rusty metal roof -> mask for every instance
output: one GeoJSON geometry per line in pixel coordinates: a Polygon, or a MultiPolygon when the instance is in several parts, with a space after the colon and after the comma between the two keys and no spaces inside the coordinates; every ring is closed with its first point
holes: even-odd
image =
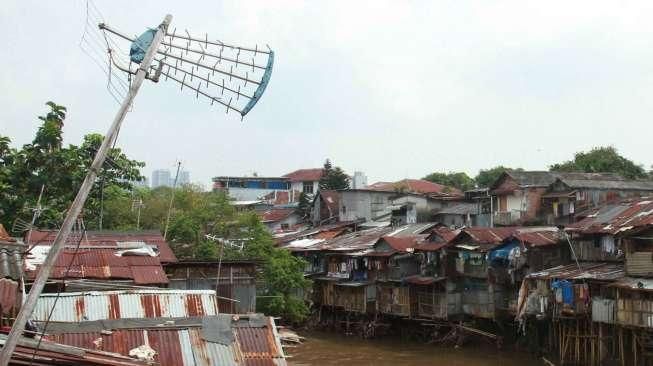
{"type": "Polygon", "coordinates": [[[161,290],[98,291],[52,294],[42,294],[39,298],[32,316],[33,321],[45,321],[54,305],[55,307],[50,321],[78,322],[85,320],[95,320],[129,318],[178,317],[213,315],[218,313],[218,302],[214,291],[210,290],[161,290]]]}
{"type": "Polygon", "coordinates": [[[526,278],[539,279],[555,279],[578,280],[614,281],[626,277],[623,263],[599,262],[581,262],[579,267],[576,263],[554,267],[542,271],[529,274],[526,278]]]}
{"type": "Polygon", "coordinates": [[[653,200],[649,199],[629,199],[617,203],[605,205],[597,209],[591,211],[583,220],[569,225],[566,230],[572,232],[577,232],[583,234],[610,234],[615,235],[626,232],[639,230],[648,227],[653,226],[653,200]]]}
{"type": "MultiPolygon", "coordinates": [[[[265,317],[265,323],[259,326],[248,325],[247,321],[240,321],[232,325],[232,330],[234,334],[234,344],[226,345],[209,341],[203,337],[201,325],[184,325],[176,326],[168,325],[144,327],[136,329],[114,328],[111,324],[107,324],[109,332],[58,332],[52,336],[56,341],[66,344],[82,347],[92,347],[116,353],[127,354],[129,350],[146,343],[157,352],[154,361],[162,366],[192,365],[203,366],[273,365],[282,366],[286,365],[285,357],[276,330],[276,326],[272,317],[265,317]]],[[[241,316],[242,320],[248,316],[241,316]]]]}
{"type": "MultiPolygon", "coordinates": [[[[39,343],[36,339],[21,337],[15,350],[11,357],[10,365],[19,364],[28,364],[37,366],[42,365],[97,365],[128,366],[147,365],[147,363],[116,353],[101,351],[93,348],[84,348],[52,342],[48,340],[44,340],[39,343]],[[32,363],[32,356],[36,350],[36,356],[32,363]]],[[[5,334],[0,334],[0,346],[5,344],[7,337],[5,334]]]]}
{"type": "MultiPolygon", "coordinates": [[[[177,262],[177,259],[169,245],[158,231],[139,231],[129,232],[107,231],[87,231],[80,245],[89,246],[94,246],[106,248],[117,248],[121,246],[121,243],[132,242],[142,242],[148,245],[155,246],[158,250],[160,262],[165,263],[177,262]]],[[[54,230],[34,230],[31,235],[29,245],[39,244],[46,245],[50,245],[53,243],[58,231],[54,230]]],[[[77,244],[80,239],[79,236],[71,235],[68,240],[67,246],[73,246],[77,244]]]]}
{"type": "MultiPolygon", "coordinates": [[[[134,283],[140,285],[165,284],[169,282],[161,264],[160,256],[155,257],[140,255],[117,255],[119,248],[107,249],[103,247],[96,248],[92,245],[78,250],[66,249],[60,254],[56,261],[50,278],[55,279],[72,278],[112,280],[119,279],[133,280],[134,283]]],[[[26,273],[28,279],[33,280],[38,275],[43,258],[49,251],[50,246],[38,244],[33,248],[26,258],[26,273]]],[[[0,264],[2,257],[0,252],[0,264]]]]}
{"type": "Polygon", "coordinates": [[[562,232],[556,227],[547,227],[539,228],[526,228],[518,229],[512,236],[517,239],[522,243],[528,246],[539,247],[559,244],[562,238],[562,232]]]}

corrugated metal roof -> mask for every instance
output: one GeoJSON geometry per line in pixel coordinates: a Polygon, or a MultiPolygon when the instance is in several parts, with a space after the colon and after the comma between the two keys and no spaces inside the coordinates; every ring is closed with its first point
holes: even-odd
{"type": "MultiPolygon", "coordinates": [[[[76,252],[71,249],[65,249],[58,257],[50,277],[54,279],[68,278],[108,279],[133,279],[134,283],[142,285],[149,284],[165,284],[169,282],[161,264],[160,257],[126,255],[118,256],[118,248],[112,249],[100,248],[96,249],[91,246],[86,246],[76,252]],[[66,270],[70,264],[70,270],[66,270]]],[[[50,245],[36,245],[27,256],[26,265],[27,279],[34,279],[40,270],[40,266],[50,249],[50,245]]]]}
{"type": "Polygon", "coordinates": [[[66,344],[82,347],[94,347],[105,351],[128,354],[129,350],[146,343],[157,352],[154,361],[162,366],[176,366],[180,365],[193,366],[233,366],[254,364],[287,365],[284,356],[276,331],[276,327],[272,318],[267,317],[263,326],[250,326],[246,321],[232,324],[235,342],[229,346],[205,340],[203,336],[201,326],[194,326],[190,325],[177,328],[163,326],[161,329],[115,329],[109,332],[67,333],[57,333],[52,336],[56,341],[66,344]]]}
{"type": "Polygon", "coordinates": [[[22,244],[5,242],[7,243],[0,243],[0,278],[10,278],[17,280],[22,277],[23,271],[22,253],[26,250],[26,246],[22,244]]]}
{"type": "Polygon", "coordinates": [[[56,302],[51,321],[61,321],[76,322],[84,320],[95,320],[129,318],[178,317],[214,315],[218,313],[217,302],[215,291],[209,290],[131,290],[127,291],[99,291],[68,293],[60,293],[57,301],[57,294],[42,294],[37,301],[36,307],[31,318],[38,321],[45,321],[56,302]]]}
{"type": "Polygon", "coordinates": [[[624,265],[621,263],[595,262],[580,262],[580,268],[576,263],[554,267],[542,271],[529,274],[526,278],[539,279],[556,279],[581,280],[614,281],[625,277],[624,265]]]}
{"type": "Polygon", "coordinates": [[[565,230],[586,234],[610,234],[615,235],[621,233],[644,228],[653,225],[653,200],[649,199],[628,199],[615,204],[609,204],[593,211],[584,219],[578,222],[569,225],[565,230]]]}
{"type": "Polygon", "coordinates": [[[295,213],[295,209],[291,208],[274,208],[258,213],[260,217],[262,222],[266,223],[267,222],[277,222],[282,220],[286,218],[295,213]]]}
{"type": "MultiPolygon", "coordinates": [[[[177,262],[177,259],[168,244],[158,231],[142,231],[128,232],[106,231],[87,231],[83,239],[82,245],[87,246],[95,246],[115,248],[119,247],[123,242],[143,242],[149,245],[155,246],[158,250],[159,255],[158,258],[163,263],[177,262]]],[[[58,232],[54,230],[33,230],[31,236],[29,245],[37,244],[50,245],[52,244],[58,232]]],[[[71,235],[68,240],[67,245],[71,246],[76,244],[80,240],[79,236],[71,235]]]]}
{"type": "Polygon", "coordinates": [[[0,309],[3,314],[11,314],[13,310],[19,308],[19,286],[18,282],[11,280],[13,279],[2,278],[0,281],[0,309]]]}
{"type": "MultiPolygon", "coordinates": [[[[34,339],[21,337],[15,350],[11,357],[11,364],[56,365],[99,365],[128,366],[147,365],[146,362],[140,361],[115,353],[106,352],[95,349],[92,343],[90,348],[81,348],[77,346],[66,345],[44,340],[40,342],[34,339]],[[36,358],[32,358],[36,350],[36,358]]],[[[0,346],[5,344],[7,337],[5,334],[0,334],[0,346]]]]}

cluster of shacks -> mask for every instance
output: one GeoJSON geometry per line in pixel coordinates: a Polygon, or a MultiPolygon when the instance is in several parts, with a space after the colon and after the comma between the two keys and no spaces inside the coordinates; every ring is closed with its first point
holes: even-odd
{"type": "MultiPolygon", "coordinates": [[[[208,261],[178,261],[168,244],[157,232],[124,233],[108,232],[87,232],[72,237],[59,257],[44,292],[39,298],[29,324],[12,359],[12,364],[61,365],[286,365],[285,357],[274,319],[255,313],[257,261],[224,261],[220,263],[208,261]]],[[[38,273],[57,232],[34,230],[18,240],[11,238],[2,228],[0,236],[0,345],[4,344],[7,332],[21,306],[25,293],[38,273]]]]}
{"type": "Polygon", "coordinates": [[[321,226],[277,238],[279,244],[307,261],[305,274],[313,280],[313,292],[306,296],[315,304],[320,322],[333,322],[349,331],[359,330],[363,335],[372,335],[376,326],[402,319],[415,325],[450,324],[495,324],[494,330],[519,328],[519,333],[535,350],[555,356],[561,364],[601,364],[610,360],[626,365],[653,363],[653,201],[645,198],[629,198],[604,204],[577,214],[578,220],[565,226],[448,227],[437,223],[422,223],[402,225],[384,225],[372,222],[342,222],[321,226]]]}

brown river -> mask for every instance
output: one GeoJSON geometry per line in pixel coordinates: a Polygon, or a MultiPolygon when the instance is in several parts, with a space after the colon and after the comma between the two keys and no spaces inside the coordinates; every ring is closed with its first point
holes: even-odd
{"type": "Polygon", "coordinates": [[[291,366],[356,365],[393,366],[404,365],[411,366],[422,365],[463,366],[510,366],[543,365],[543,362],[527,354],[507,351],[499,351],[489,346],[467,346],[457,349],[450,347],[430,345],[392,339],[372,340],[364,340],[360,338],[332,333],[311,332],[299,334],[307,338],[304,343],[294,348],[286,348],[286,353],[290,356],[289,361],[291,366]]]}

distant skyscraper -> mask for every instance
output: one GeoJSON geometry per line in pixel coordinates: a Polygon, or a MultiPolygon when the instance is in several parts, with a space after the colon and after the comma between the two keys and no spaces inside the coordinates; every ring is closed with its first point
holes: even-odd
{"type": "Polygon", "coordinates": [[[354,174],[352,181],[352,188],[355,189],[361,189],[367,186],[367,178],[366,176],[363,172],[357,171],[354,174]]]}
{"type": "Polygon", "coordinates": [[[156,188],[161,186],[165,186],[169,187],[172,186],[172,182],[171,177],[170,170],[166,169],[158,169],[153,171],[152,176],[152,188],[156,188]]]}
{"type": "MultiPolygon", "coordinates": [[[[188,171],[182,170],[179,173],[178,179],[177,182],[177,186],[181,186],[185,184],[189,184],[190,182],[190,174],[188,171]]],[[[172,177],[172,180],[174,184],[174,177],[172,177]]]]}

